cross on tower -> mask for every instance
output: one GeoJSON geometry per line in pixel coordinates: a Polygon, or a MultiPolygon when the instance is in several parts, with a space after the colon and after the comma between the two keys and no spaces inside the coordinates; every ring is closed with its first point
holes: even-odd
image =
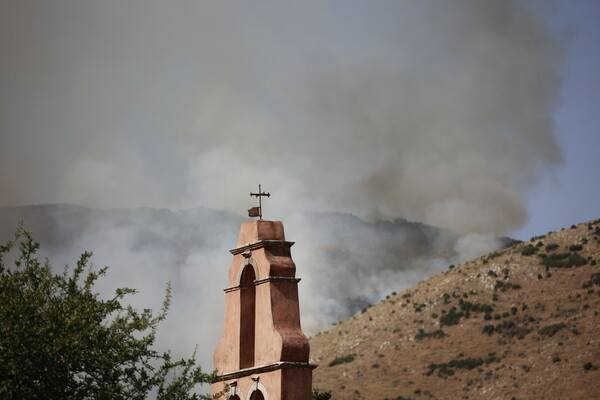
{"type": "Polygon", "coordinates": [[[258,193],[250,193],[251,198],[253,196],[258,198],[259,200],[259,206],[257,207],[252,207],[252,208],[248,210],[249,216],[250,217],[256,217],[258,216],[262,221],[262,202],[261,200],[263,196],[270,197],[270,193],[266,193],[261,191],[261,186],[259,183],[259,188],[258,193]]]}

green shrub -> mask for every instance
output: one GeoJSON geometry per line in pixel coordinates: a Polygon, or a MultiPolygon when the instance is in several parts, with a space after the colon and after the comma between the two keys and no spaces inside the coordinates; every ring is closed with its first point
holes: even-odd
{"type": "Polygon", "coordinates": [[[440,317],[440,325],[444,326],[445,325],[447,326],[459,324],[460,318],[464,316],[464,312],[458,312],[456,308],[457,307],[452,307],[448,312],[440,317]]]}
{"type": "Polygon", "coordinates": [[[554,357],[553,355],[552,362],[557,363],[561,361],[561,358],[559,356],[555,355],[554,357]]]}
{"type": "Polygon", "coordinates": [[[535,246],[531,245],[526,245],[521,251],[521,255],[528,256],[535,254],[538,250],[539,249],[535,246]]]}
{"type": "Polygon", "coordinates": [[[495,329],[493,325],[485,325],[483,328],[482,333],[484,334],[488,334],[490,337],[493,334],[495,329]]]}
{"type": "Polygon", "coordinates": [[[455,369],[464,369],[471,370],[481,365],[485,362],[482,358],[468,358],[466,359],[456,359],[452,360],[447,363],[442,363],[438,364],[432,363],[427,366],[428,369],[425,373],[426,376],[431,376],[438,369],[438,376],[444,378],[455,374],[455,369]]]}
{"type": "Polygon", "coordinates": [[[598,367],[594,365],[590,362],[588,362],[583,365],[583,369],[586,371],[597,370],[598,368],[598,367]]]}
{"type": "Polygon", "coordinates": [[[494,311],[493,307],[487,304],[473,303],[467,301],[463,301],[462,298],[459,302],[460,307],[462,311],[469,312],[481,312],[490,313],[494,311]]]}
{"type": "Polygon", "coordinates": [[[501,280],[496,280],[496,284],[493,290],[497,290],[503,292],[507,290],[512,289],[516,290],[521,288],[521,286],[517,284],[513,284],[509,282],[499,281],[501,280]]]}
{"type": "Polygon", "coordinates": [[[415,312],[421,312],[426,306],[426,304],[419,304],[413,303],[413,308],[415,312]]]}
{"type": "Polygon", "coordinates": [[[554,336],[557,332],[565,328],[566,328],[566,324],[562,323],[557,323],[559,324],[554,324],[546,326],[538,330],[538,333],[542,336],[546,336],[550,337],[554,336]]]}
{"type": "Polygon", "coordinates": [[[565,268],[569,268],[581,266],[586,264],[587,260],[580,255],[576,253],[559,253],[557,254],[551,254],[546,257],[542,259],[542,264],[548,267],[565,268]]]}
{"type": "Polygon", "coordinates": [[[578,244],[576,245],[571,245],[569,248],[570,251],[578,251],[582,250],[583,246],[578,244]]]}
{"type": "Polygon", "coordinates": [[[416,340],[419,340],[429,338],[434,338],[438,339],[447,336],[443,330],[441,329],[436,330],[432,332],[425,332],[421,329],[417,335],[415,337],[416,340]]]}
{"type": "Polygon", "coordinates": [[[504,321],[496,325],[486,325],[483,327],[482,334],[487,334],[490,336],[495,333],[502,334],[502,336],[511,338],[516,337],[519,339],[523,339],[531,330],[525,327],[520,326],[513,321],[504,321]]]}
{"type": "Polygon", "coordinates": [[[333,394],[329,391],[321,391],[317,389],[313,389],[311,397],[311,400],[330,400],[333,394]]]}
{"type": "Polygon", "coordinates": [[[345,355],[347,356],[337,357],[327,365],[330,367],[332,367],[337,365],[351,362],[355,359],[354,356],[355,355],[345,355]]]}
{"type": "Polygon", "coordinates": [[[558,244],[549,244],[545,246],[545,251],[549,252],[552,251],[556,250],[559,246],[558,244]]]}

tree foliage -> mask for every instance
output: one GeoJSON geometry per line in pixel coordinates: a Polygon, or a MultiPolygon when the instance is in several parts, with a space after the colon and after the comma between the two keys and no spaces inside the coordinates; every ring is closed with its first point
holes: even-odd
{"type": "Polygon", "coordinates": [[[14,239],[0,246],[0,399],[143,399],[154,397],[161,400],[174,399],[202,399],[210,397],[195,393],[196,384],[211,383],[214,375],[204,373],[195,362],[195,354],[189,359],[173,360],[169,352],[159,352],[153,349],[158,324],[165,319],[170,303],[170,284],[167,288],[162,310],[156,315],[149,309],[139,311],[123,303],[124,297],[135,293],[134,289],[125,288],[117,289],[113,298],[103,299],[93,290],[95,282],[106,274],[108,266],[95,271],[90,263],[91,252],[83,252],[74,268],[65,267],[63,274],[54,273],[48,261],[40,262],[36,256],[39,245],[28,232],[19,227],[14,239]],[[4,265],[7,258],[15,259],[11,266],[4,265]]]}

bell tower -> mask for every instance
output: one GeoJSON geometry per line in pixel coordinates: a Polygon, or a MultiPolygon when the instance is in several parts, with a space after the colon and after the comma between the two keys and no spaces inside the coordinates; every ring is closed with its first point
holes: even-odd
{"type": "Polygon", "coordinates": [[[225,312],[222,338],[214,353],[214,364],[219,376],[212,388],[213,395],[219,393],[229,384],[229,390],[224,399],[239,400],[310,400],[312,387],[312,370],[317,366],[309,363],[309,342],[301,330],[298,297],[298,279],[295,275],[296,267],[291,257],[291,247],[294,243],[285,240],[283,224],[278,221],[270,221],[259,219],[242,224],[239,234],[237,247],[231,250],[233,261],[229,270],[229,287],[225,289],[225,312]]]}

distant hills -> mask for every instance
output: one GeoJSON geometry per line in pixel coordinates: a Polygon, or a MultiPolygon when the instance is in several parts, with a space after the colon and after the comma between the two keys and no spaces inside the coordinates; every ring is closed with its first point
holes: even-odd
{"type": "MultiPolygon", "coordinates": [[[[355,314],[368,305],[376,303],[391,292],[403,289],[443,270],[450,264],[457,263],[510,243],[490,237],[463,237],[446,230],[402,219],[369,223],[349,214],[321,212],[287,215],[284,223],[288,240],[297,241],[292,252],[302,281],[300,291],[304,329],[310,333],[355,314]]],[[[66,263],[73,263],[80,251],[90,250],[95,253],[94,262],[111,265],[112,272],[124,269],[146,273],[159,270],[173,272],[165,275],[177,285],[180,271],[196,268],[225,280],[230,260],[229,249],[235,246],[240,224],[249,219],[230,212],[201,208],[178,211],[148,208],[122,209],[96,209],[72,205],[59,204],[15,207],[0,207],[0,241],[9,239],[20,220],[42,245],[43,254],[49,256],[52,263],[59,268],[66,263]]],[[[219,293],[221,287],[214,287],[214,279],[197,282],[199,291],[219,293]]]]}
{"type": "Polygon", "coordinates": [[[333,399],[405,400],[412,399],[600,399],[600,219],[535,238],[500,251],[493,252],[440,273],[401,292],[392,293],[379,303],[311,338],[311,361],[320,365],[314,372],[314,388],[333,391],[333,399]]]}

